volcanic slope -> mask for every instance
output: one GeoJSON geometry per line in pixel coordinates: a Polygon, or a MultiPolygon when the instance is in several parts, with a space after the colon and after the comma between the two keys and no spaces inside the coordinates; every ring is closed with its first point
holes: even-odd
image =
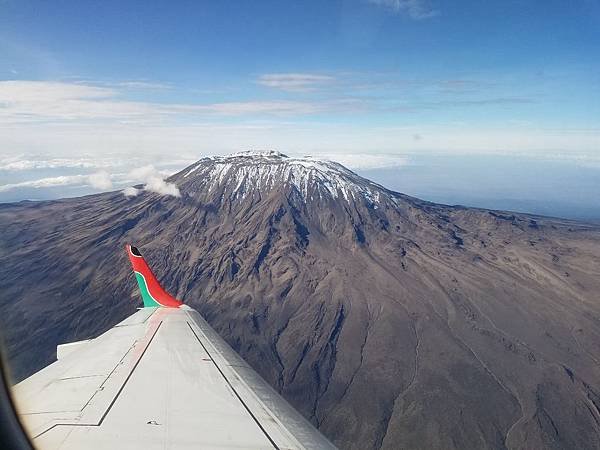
{"type": "Polygon", "coordinates": [[[140,247],[166,289],[200,311],[215,328],[257,371],[342,449],[583,449],[600,448],[600,228],[582,223],[510,213],[433,204],[390,191],[336,164],[307,158],[290,158],[276,152],[247,153],[203,159],[168,179],[179,187],[181,197],[169,197],[145,191],[131,198],[115,192],[64,200],[0,205],[0,321],[17,380],[53,361],[56,344],[93,337],[133,312],[140,300],[122,246],[128,241],[140,247]]]}

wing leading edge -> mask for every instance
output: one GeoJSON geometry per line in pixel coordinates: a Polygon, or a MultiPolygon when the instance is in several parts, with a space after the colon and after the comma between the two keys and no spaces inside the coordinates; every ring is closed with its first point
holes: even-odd
{"type": "MultiPolygon", "coordinates": [[[[242,358],[229,347],[196,311],[169,296],[179,304],[169,304],[151,284],[148,290],[159,306],[146,306],[100,336],[62,351],[59,360],[15,386],[14,391],[21,419],[38,449],[195,449],[199,448],[286,449],[332,449],[336,448],[266,383],[242,358]]],[[[137,248],[127,248],[130,259],[137,248]]]]}

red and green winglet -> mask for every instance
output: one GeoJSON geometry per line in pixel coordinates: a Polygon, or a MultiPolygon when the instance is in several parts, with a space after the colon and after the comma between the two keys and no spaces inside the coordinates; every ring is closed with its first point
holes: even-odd
{"type": "Polygon", "coordinates": [[[137,248],[127,244],[125,247],[133,268],[143,300],[144,307],[158,307],[177,308],[183,304],[182,302],[169,295],[161,286],[150,269],[148,265],[137,248]]]}

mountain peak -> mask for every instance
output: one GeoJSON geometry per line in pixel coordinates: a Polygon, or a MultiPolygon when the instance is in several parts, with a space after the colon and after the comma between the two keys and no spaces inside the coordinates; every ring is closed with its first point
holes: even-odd
{"type": "Polygon", "coordinates": [[[274,150],[254,150],[250,149],[252,150],[247,150],[238,152],[224,156],[228,158],[247,157],[261,157],[284,158],[288,158],[288,156],[278,151],[274,150]]]}
{"type": "Polygon", "coordinates": [[[384,189],[374,183],[359,176],[339,163],[307,156],[303,157],[290,157],[274,150],[260,151],[251,150],[223,156],[214,156],[203,158],[176,175],[174,179],[180,187],[190,195],[221,191],[221,196],[234,200],[242,199],[257,192],[262,195],[275,190],[290,190],[301,195],[305,200],[309,199],[340,198],[345,200],[365,198],[372,202],[378,200],[384,189]]]}

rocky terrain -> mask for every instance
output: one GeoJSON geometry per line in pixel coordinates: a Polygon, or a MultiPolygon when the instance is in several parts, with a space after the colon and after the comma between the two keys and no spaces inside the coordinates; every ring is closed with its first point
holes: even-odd
{"type": "Polygon", "coordinates": [[[168,179],[180,189],[180,198],[143,191],[130,198],[117,191],[67,200],[0,204],[0,320],[15,379],[23,378],[54,360],[56,344],[98,335],[134,311],[141,304],[123,247],[127,241],[139,246],[167,290],[201,312],[214,328],[268,381],[342,449],[600,449],[600,226],[563,220],[429,203],[387,190],[334,163],[267,153],[205,158],[168,179]]]}

